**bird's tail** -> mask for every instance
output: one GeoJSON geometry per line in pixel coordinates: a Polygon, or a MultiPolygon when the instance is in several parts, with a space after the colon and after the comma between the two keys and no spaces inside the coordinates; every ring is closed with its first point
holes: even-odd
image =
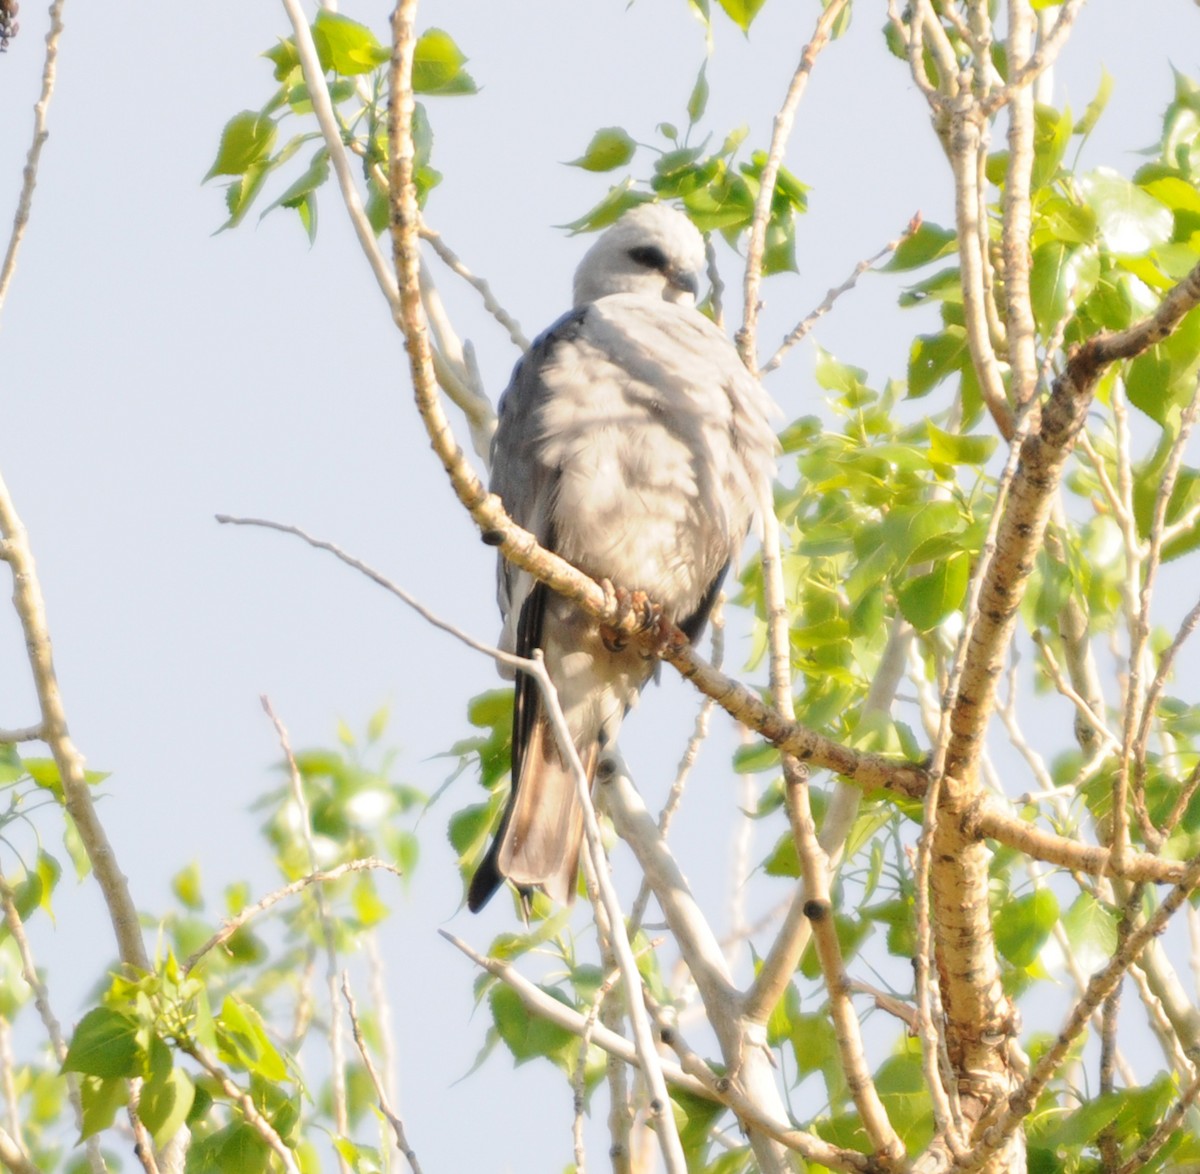
{"type": "MultiPolygon", "coordinates": [[[[468,907],[474,912],[483,907],[506,877],[523,890],[540,885],[556,903],[569,904],[574,900],[583,836],[583,814],[574,778],[559,749],[552,728],[538,701],[538,709],[530,728],[512,798],[503,823],[472,880],[468,894],[468,907]]],[[[598,738],[591,738],[580,756],[589,787],[594,779],[599,753],[598,738]]]]}

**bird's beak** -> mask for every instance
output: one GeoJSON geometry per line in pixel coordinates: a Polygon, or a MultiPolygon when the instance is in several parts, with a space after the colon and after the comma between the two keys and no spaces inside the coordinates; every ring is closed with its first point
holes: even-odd
{"type": "Polygon", "coordinates": [[[668,284],[668,300],[675,301],[683,300],[682,296],[671,296],[672,293],[679,295],[687,295],[694,303],[698,298],[699,287],[696,274],[691,271],[672,269],[666,273],[668,284]]]}

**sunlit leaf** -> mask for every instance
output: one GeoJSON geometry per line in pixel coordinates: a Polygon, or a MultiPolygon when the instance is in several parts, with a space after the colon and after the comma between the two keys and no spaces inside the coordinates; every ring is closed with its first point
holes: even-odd
{"type": "Polygon", "coordinates": [[[1173,223],[1172,212],[1157,200],[1111,169],[1101,168],[1077,179],[1086,201],[1096,214],[1099,233],[1110,252],[1121,254],[1139,254],[1170,239],[1173,223]]]}
{"type": "Polygon", "coordinates": [[[929,631],[960,607],[965,597],[970,572],[969,559],[965,553],[957,553],[940,561],[931,571],[906,580],[900,587],[897,597],[901,612],[918,631],[929,631]]]}
{"type": "Polygon", "coordinates": [[[1059,903],[1053,892],[1044,887],[1018,898],[1002,902],[994,913],[994,928],[997,948],[1006,959],[1018,967],[1026,967],[1033,963],[1059,917],[1059,903]]]}
{"type": "Polygon", "coordinates": [[[474,93],[476,89],[474,81],[463,68],[467,59],[449,34],[439,29],[430,29],[418,38],[414,51],[413,76],[413,88],[416,93],[445,95],[474,93]]]}
{"type": "Polygon", "coordinates": [[[352,76],[369,72],[390,59],[390,51],[382,45],[368,27],[341,14],[322,8],[318,12],[312,27],[313,39],[316,45],[322,69],[327,72],[331,70],[343,76],[352,76]]]}
{"type": "Polygon", "coordinates": [[[139,1025],[136,1019],[109,1007],[97,1007],[86,1013],[73,1032],[63,1064],[63,1071],[71,1071],[104,1078],[141,1076],[142,1050],[137,1038],[139,1025]]]}
{"type": "Polygon", "coordinates": [[[571,161],[569,165],[595,172],[609,171],[628,163],[632,158],[637,146],[631,137],[620,127],[609,127],[598,130],[591,139],[583,155],[571,161]]]}
{"type": "Polygon", "coordinates": [[[278,128],[274,120],[264,116],[259,112],[247,110],[234,116],[224,127],[215,161],[205,176],[205,180],[221,175],[242,176],[254,165],[266,159],[274,143],[278,128]]]}
{"type": "Polygon", "coordinates": [[[718,0],[721,7],[725,12],[744,32],[748,32],[750,26],[763,6],[766,0],[718,0]]]}

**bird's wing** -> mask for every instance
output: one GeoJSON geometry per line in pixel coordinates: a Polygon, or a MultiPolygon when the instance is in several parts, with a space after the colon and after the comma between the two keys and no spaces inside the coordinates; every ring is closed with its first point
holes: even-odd
{"type": "MultiPolygon", "coordinates": [[[[538,338],[527,353],[515,366],[509,385],[500,400],[497,426],[492,449],[491,490],[501,497],[509,517],[533,534],[544,548],[556,549],[552,513],[558,471],[552,462],[547,462],[543,440],[542,414],[547,400],[552,393],[544,379],[544,370],[561,346],[569,345],[578,335],[586,309],[570,311],[538,338]]],[[[532,577],[501,558],[498,562],[497,596],[504,627],[500,646],[511,653],[518,650],[518,628],[522,607],[534,584],[532,577]]]]}
{"type": "MultiPolygon", "coordinates": [[[[483,906],[513,869],[513,842],[526,846],[531,863],[517,865],[517,883],[538,883],[548,876],[577,870],[579,834],[574,829],[580,817],[572,781],[560,759],[544,715],[536,683],[527,673],[515,674],[512,762],[512,792],[497,833],[471,882],[467,903],[474,912],[483,906]],[[536,777],[552,776],[549,786],[531,785],[520,795],[526,757],[534,759],[536,777]],[[576,845],[570,863],[563,856],[563,845],[576,845]]],[[[540,336],[514,369],[510,383],[500,400],[498,426],[493,441],[490,489],[500,497],[508,514],[548,549],[556,548],[552,511],[558,471],[544,456],[542,414],[551,390],[542,376],[560,346],[569,345],[577,335],[586,310],[571,311],[540,336]]],[[[501,648],[526,658],[545,646],[543,630],[550,590],[501,557],[497,569],[497,597],[503,621],[501,648]]],[[[553,896],[564,903],[568,898],[559,884],[553,896]]]]}

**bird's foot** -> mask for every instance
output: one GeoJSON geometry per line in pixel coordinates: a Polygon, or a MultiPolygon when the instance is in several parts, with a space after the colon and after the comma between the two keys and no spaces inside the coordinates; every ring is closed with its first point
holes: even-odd
{"type": "Polygon", "coordinates": [[[600,638],[608,652],[619,653],[628,647],[630,635],[636,636],[661,628],[663,617],[660,607],[642,590],[630,590],[614,586],[609,579],[601,579],[600,584],[610,605],[618,612],[614,623],[600,625],[600,638]],[[630,632],[626,631],[631,615],[635,619],[630,632]]]}

